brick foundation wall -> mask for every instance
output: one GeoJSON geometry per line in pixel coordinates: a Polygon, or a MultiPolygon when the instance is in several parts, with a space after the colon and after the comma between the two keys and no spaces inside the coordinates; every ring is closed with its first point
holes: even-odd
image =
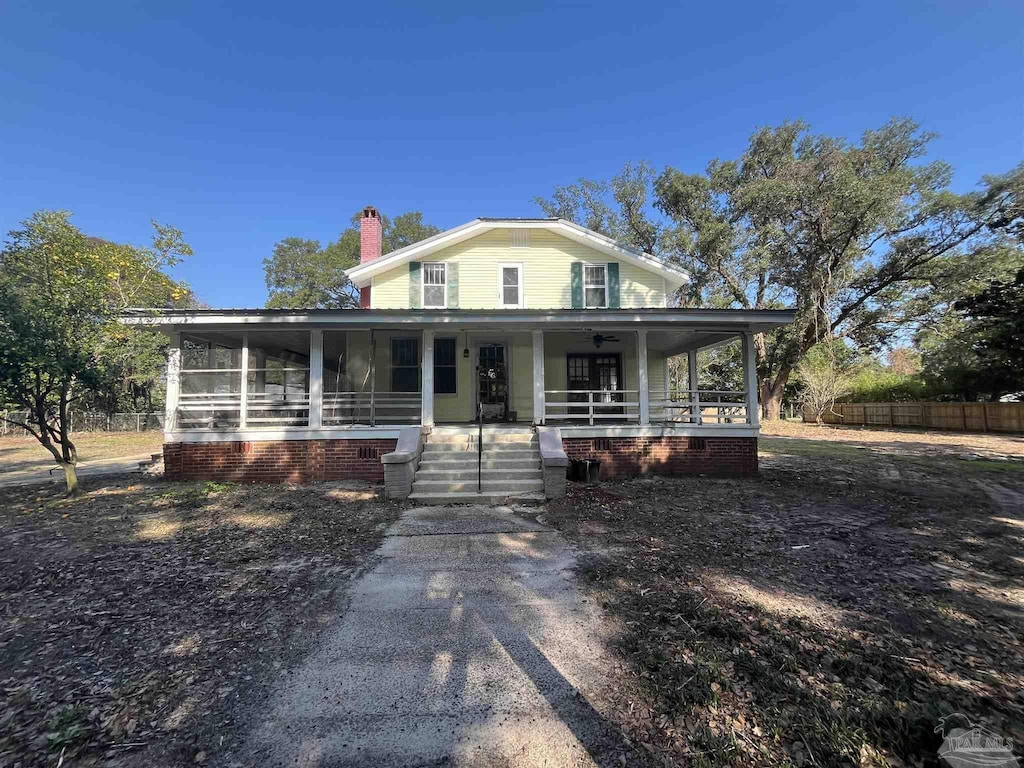
{"type": "Polygon", "coordinates": [[[396,439],[355,439],[351,440],[314,440],[192,443],[167,443],[163,445],[165,477],[169,479],[200,479],[230,481],[288,482],[304,482],[320,480],[362,479],[375,482],[383,482],[384,470],[379,456],[395,450],[396,439]]]}
{"type": "Polygon", "coordinates": [[[676,437],[633,437],[579,438],[563,437],[563,449],[570,459],[594,458],[601,461],[601,477],[607,479],[619,478],[647,474],[703,474],[725,476],[740,476],[756,474],[758,469],[757,450],[757,439],[753,437],[714,437],[698,438],[676,437]]]}

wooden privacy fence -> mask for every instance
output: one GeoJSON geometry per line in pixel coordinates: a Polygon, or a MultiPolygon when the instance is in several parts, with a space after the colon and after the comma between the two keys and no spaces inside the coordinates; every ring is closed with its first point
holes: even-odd
{"type": "MultiPolygon", "coordinates": [[[[822,416],[825,423],[861,426],[906,427],[985,432],[1024,432],[1024,403],[958,403],[919,402],[915,403],[837,403],[822,416]]],[[[805,407],[803,414],[803,422],[815,422],[814,413],[805,407]]]]}

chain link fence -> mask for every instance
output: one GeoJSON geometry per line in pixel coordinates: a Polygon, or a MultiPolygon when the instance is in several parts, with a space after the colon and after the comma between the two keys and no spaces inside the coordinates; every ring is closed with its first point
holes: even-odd
{"type": "MultiPolygon", "coordinates": [[[[101,412],[72,411],[69,418],[71,432],[139,432],[163,429],[164,413],[119,413],[109,414],[101,412]]],[[[17,435],[24,435],[26,431],[9,422],[25,422],[30,412],[0,411],[0,436],[17,435]]]]}

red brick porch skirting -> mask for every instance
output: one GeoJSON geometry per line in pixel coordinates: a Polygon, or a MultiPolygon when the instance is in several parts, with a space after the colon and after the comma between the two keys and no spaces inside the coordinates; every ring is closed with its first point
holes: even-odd
{"type": "Polygon", "coordinates": [[[725,476],[740,476],[757,474],[757,439],[753,437],[713,437],[699,438],[677,437],[629,437],[581,438],[563,437],[563,448],[570,459],[595,458],[601,460],[601,478],[619,478],[645,474],[703,474],[725,476]]]}
{"type": "Polygon", "coordinates": [[[202,479],[232,481],[286,482],[304,482],[318,480],[362,479],[382,483],[384,474],[380,456],[395,449],[396,439],[359,439],[355,440],[313,440],[191,443],[167,443],[163,445],[165,477],[169,479],[202,479]]]}

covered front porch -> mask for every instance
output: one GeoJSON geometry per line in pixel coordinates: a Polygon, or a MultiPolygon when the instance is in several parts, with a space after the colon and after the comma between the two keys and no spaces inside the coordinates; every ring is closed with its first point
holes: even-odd
{"type": "MultiPolygon", "coordinates": [[[[253,310],[250,314],[192,312],[187,323],[162,321],[171,337],[168,372],[166,429],[168,442],[244,441],[394,436],[401,426],[486,422],[558,426],[568,435],[637,434],[663,429],[668,434],[719,434],[756,435],[758,419],[753,333],[787,322],[786,313],[701,310],[568,311],[564,312],[376,311],[321,312],[290,315],[283,312],[253,310]],[[726,389],[701,378],[701,354],[731,344],[735,344],[742,371],[726,389]]],[[[152,317],[140,317],[137,324],[157,324],[152,317]]]]}

